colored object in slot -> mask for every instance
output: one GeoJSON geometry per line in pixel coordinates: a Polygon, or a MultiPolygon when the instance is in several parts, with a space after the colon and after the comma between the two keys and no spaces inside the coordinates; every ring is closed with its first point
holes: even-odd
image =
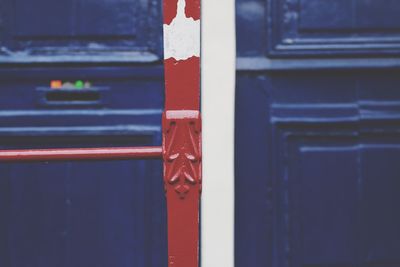
{"type": "Polygon", "coordinates": [[[62,88],[62,81],[60,80],[52,80],[50,83],[50,87],[53,89],[58,89],[62,88]]]}
{"type": "Polygon", "coordinates": [[[75,87],[76,86],[72,83],[68,81],[66,82],[64,82],[62,86],[62,89],[74,89],[75,87]]]}
{"type": "Polygon", "coordinates": [[[84,86],[84,82],[81,80],[77,80],[75,83],[75,88],[78,89],[82,89],[84,86]]]}
{"type": "Polygon", "coordinates": [[[88,81],[87,80],[84,84],[84,88],[86,88],[87,89],[92,87],[92,83],[88,81]]]}

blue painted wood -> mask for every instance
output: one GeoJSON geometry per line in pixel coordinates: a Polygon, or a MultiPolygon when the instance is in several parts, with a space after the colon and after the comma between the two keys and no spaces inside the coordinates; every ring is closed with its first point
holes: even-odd
{"type": "Polygon", "coordinates": [[[378,0],[334,0],[330,1],[318,0],[286,0],[282,1],[269,1],[267,13],[271,20],[268,26],[268,49],[269,55],[286,56],[306,55],[310,56],[321,55],[368,55],[372,56],[387,55],[398,56],[400,45],[400,33],[398,13],[400,9],[397,1],[388,0],[383,4],[378,0]]]}
{"type": "Polygon", "coordinates": [[[383,5],[381,0],[334,0],[330,1],[320,0],[236,0],[238,33],[243,39],[237,43],[238,53],[241,57],[268,56],[272,58],[334,57],[352,57],[357,58],[361,56],[378,57],[392,56],[398,58],[400,50],[400,31],[398,13],[400,9],[397,1],[387,0],[383,5]]]}
{"type": "Polygon", "coordinates": [[[392,266],[400,263],[400,232],[398,228],[400,217],[397,204],[400,199],[397,189],[400,185],[398,174],[399,149],[400,95],[396,87],[400,80],[396,71],[327,71],[313,71],[253,74],[242,74],[238,77],[236,115],[236,266],[392,266]]]}
{"type": "MultiPolygon", "coordinates": [[[[164,99],[163,67],[161,63],[162,45],[161,0],[130,1],[74,1],[64,0],[56,1],[40,0],[35,2],[22,0],[4,0],[0,12],[0,149],[27,148],[141,146],[161,144],[161,117],[164,99]],[[50,80],[61,80],[65,82],[91,81],[93,89],[68,89],[99,93],[99,100],[95,103],[64,103],[60,105],[46,102],[45,95],[49,90],[50,80]]],[[[152,267],[167,266],[166,209],[162,178],[162,161],[127,160],[121,161],[34,163],[0,163],[0,267],[45,267],[49,266],[72,267],[148,266],[152,267]]]]}
{"type": "Polygon", "coordinates": [[[34,2],[25,0],[3,0],[0,15],[0,63],[18,63],[91,62],[103,63],[108,62],[154,62],[160,59],[162,54],[162,29],[161,0],[150,0],[138,1],[132,0],[70,1],[64,0],[60,1],[40,0],[34,2]]]}
{"type": "Polygon", "coordinates": [[[387,267],[400,265],[400,213],[398,209],[400,182],[398,178],[400,154],[400,101],[398,65],[396,57],[371,59],[370,55],[397,55],[398,16],[393,13],[400,8],[399,1],[340,1],[298,0],[276,1],[237,0],[238,66],[236,95],[235,182],[236,186],[235,261],[237,267],[253,266],[290,267],[311,266],[315,267],[380,266],[387,267]],[[282,45],[286,38],[292,38],[293,43],[282,45]],[[392,45],[382,45],[384,39],[392,45]],[[271,47],[271,42],[282,43],[271,47]],[[356,41],[363,36],[364,42],[356,41]]]}

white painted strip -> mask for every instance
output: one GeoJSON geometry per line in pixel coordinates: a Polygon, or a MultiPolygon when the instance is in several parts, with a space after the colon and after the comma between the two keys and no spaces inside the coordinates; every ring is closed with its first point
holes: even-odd
{"type": "Polygon", "coordinates": [[[202,257],[201,261],[203,267],[234,267],[234,106],[235,84],[235,33],[234,0],[202,0],[202,105],[203,127],[203,183],[202,206],[202,232],[202,257]]]}
{"type": "Polygon", "coordinates": [[[200,57],[200,20],[196,20],[196,21],[192,18],[187,18],[185,14],[185,8],[186,4],[185,0],[179,0],[177,7],[177,15],[169,25],[164,24],[164,59],[173,58],[177,60],[185,60],[191,57],[195,56],[200,57]]]}

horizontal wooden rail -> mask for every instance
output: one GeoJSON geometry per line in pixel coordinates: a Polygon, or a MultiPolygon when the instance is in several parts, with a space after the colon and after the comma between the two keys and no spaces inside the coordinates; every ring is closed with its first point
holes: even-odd
{"type": "Polygon", "coordinates": [[[162,159],[162,146],[158,147],[126,147],[120,148],[116,147],[110,148],[78,148],[56,149],[36,149],[14,150],[0,150],[0,162],[38,161],[48,161],[95,160],[116,160],[139,159],[162,159]]]}

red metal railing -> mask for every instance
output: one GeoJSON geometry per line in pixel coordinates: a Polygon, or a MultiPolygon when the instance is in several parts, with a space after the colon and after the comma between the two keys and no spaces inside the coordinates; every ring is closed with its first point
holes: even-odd
{"type": "Polygon", "coordinates": [[[9,161],[40,161],[85,160],[113,160],[136,159],[149,159],[162,158],[162,147],[122,147],[120,148],[82,148],[60,149],[40,149],[18,150],[6,150],[0,151],[0,162],[9,161]]]}

